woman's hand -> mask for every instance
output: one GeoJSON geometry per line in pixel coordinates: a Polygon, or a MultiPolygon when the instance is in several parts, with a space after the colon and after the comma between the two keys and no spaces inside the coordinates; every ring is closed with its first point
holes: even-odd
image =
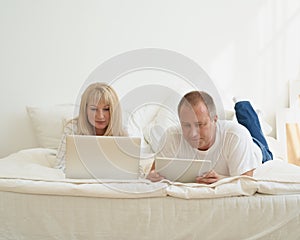
{"type": "Polygon", "coordinates": [[[151,170],[147,176],[146,178],[151,181],[153,182],[157,182],[162,180],[163,179],[165,178],[159,174],[154,170],[151,170]]]}
{"type": "Polygon", "coordinates": [[[215,182],[216,182],[221,179],[220,175],[219,175],[213,170],[212,170],[208,172],[203,175],[196,178],[196,182],[198,183],[207,184],[211,184],[215,182]]]}

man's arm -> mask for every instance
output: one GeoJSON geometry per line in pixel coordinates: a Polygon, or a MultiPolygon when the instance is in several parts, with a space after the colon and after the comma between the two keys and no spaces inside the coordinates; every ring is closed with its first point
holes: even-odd
{"type": "MultiPolygon", "coordinates": [[[[197,177],[196,180],[197,183],[207,184],[211,184],[220,180],[220,179],[228,177],[229,176],[224,176],[217,173],[213,170],[211,170],[211,171],[207,173],[202,176],[197,177]]],[[[252,178],[255,169],[250,170],[242,174],[241,175],[241,176],[245,175],[246,176],[251,176],[252,178]]]]}
{"type": "Polygon", "coordinates": [[[253,169],[251,170],[246,172],[240,175],[244,175],[253,177],[253,174],[255,169],[253,169]]]}

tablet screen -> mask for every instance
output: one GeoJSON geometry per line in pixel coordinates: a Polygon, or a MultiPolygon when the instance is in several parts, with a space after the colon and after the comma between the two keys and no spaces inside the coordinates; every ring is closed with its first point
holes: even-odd
{"type": "Polygon", "coordinates": [[[190,183],[195,182],[196,177],[202,175],[207,172],[211,170],[211,162],[210,160],[188,159],[168,158],[156,157],[155,162],[155,168],[158,173],[165,178],[171,181],[174,181],[186,183],[190,183]]]}

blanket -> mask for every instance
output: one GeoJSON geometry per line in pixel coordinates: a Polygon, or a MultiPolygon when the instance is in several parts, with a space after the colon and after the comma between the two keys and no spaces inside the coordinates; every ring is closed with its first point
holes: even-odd
{"type": "Polygon", "coordinates": [[[296,194],[300,193],[300,167],[288,163],[281,160],[277,160],[269,161],[256,169],[253,177],[244,176],[228,177],[210,185],[193,183],[187,183],[171,182],[167,180],[163,180],[157,183],[153,183],[146,179],[130,180],[123,181],[106,179],[107,180],[87,179],[67,179],[61,170],[53,168],[56,152],[52,149],[38,148],[36,149],[29,149],[20,151],[4,158],[0,159],[0,190],[3,191],[34,194],[63,195],[114,198],[133,198],[164,197],[169,196],[186,199],[205,198],[215,198],[237,196],[250,196],[256,193],[269,194],[296,194]]]}

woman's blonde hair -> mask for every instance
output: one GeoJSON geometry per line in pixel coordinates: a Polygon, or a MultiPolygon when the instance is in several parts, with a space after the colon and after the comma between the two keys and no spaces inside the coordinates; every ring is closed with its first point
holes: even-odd
{"type": "Polygon", "coordinates": [[[122,125],[122,114],[120,105],[118,97],[114,89],[110,86],[105,83],[94,83],[89,85],[83,93],[81,97],[80,109],[79,110],[79,116],[75,119],[73,119],[77,121],[77,134],[84,135],[96,135],[96,130],[94,126],[90,124],[88,119],[87,110],[88,104],[93,104],[97,105],[101,101],[106,104],[109,105],[110,117],[109,123],[103,136],[121,136],[126,135],[122,125]]]}

